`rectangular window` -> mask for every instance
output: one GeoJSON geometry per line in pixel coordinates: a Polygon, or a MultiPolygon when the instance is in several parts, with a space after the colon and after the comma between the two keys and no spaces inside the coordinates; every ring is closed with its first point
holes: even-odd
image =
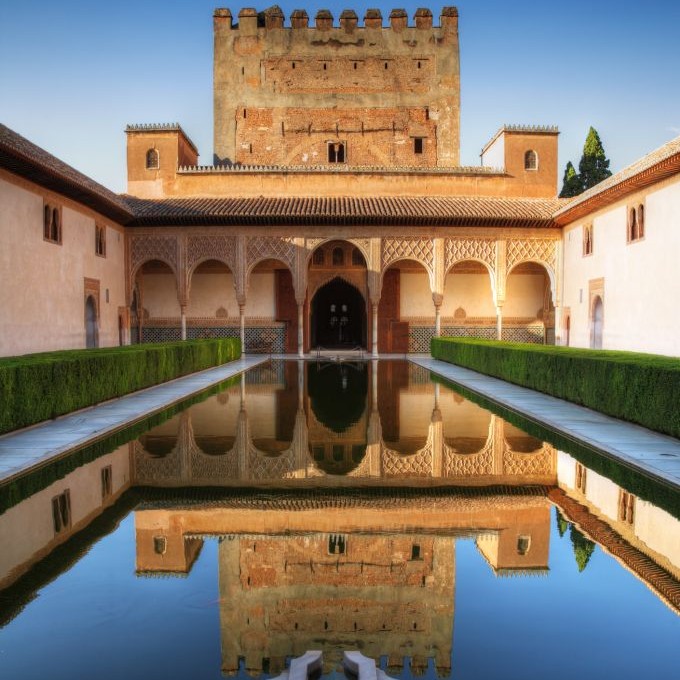
{"type": "Polygon", "coordinates": [[[580,463],[576,463],[575,478],[575,485],[578,490],[585,494],[586,490],[586,468],[580,463]]]}
{"type": "Polygon", "coordinates": [[[328,542],[328,550],[329,554],[333,554],[340,555],[345,554],[346,550],[346,535],[330,535],[328,542]]]}
{"type": "Polygon", "coordinates": [[[328,142],[328,161],[330,164],[341,163],[345,163],[345,144],[341,142],[328,142]]]}
{"type": "Polygon", "coordinates": [[[70,491],[67,490],[52,499],[52,510],[54,531],[57,535],[71,527],[70,491]]]}
{"type": "Polygon", "coordinates": [[[424,146],[423,143],[424,139],[420,137],[416,137],[415,139],[414,137],[414,153],[417,154],[423,154],[423,150],[424,146]]]}
{"type": "Polygon", "coordinates": [[[635,496],[632,494],[621,489],[619,497],[619,520],[632,525],[634,524],[635,508],[635,496]]]}
{"type": "Polygon", "coordinates": [[[101,469],[101,479],[102,501],[109,497],[112,493],[112,466],[107,466],[101,469]]]}

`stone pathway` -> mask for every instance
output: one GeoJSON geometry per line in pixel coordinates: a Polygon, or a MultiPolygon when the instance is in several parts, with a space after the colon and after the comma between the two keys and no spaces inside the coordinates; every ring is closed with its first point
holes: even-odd
{"type": "Polygon", "coordinates": [[[680,440],[605,415],[587,408],[454,365],[431,358],[419,357],[408,357],[412,362],[446,378],[511,410],[520,413],[537,422],[568,437],[578,440],[606,455],[680,489],[680,440]]]}
{"type": "Polygon", "coordinates": [[[186,376],[109,401],[12,433],[0,436],[0,483],[63,454],[77,449],[95,440],[108,436],[218,383],[269,359],[260,355],[242,357],[223,365],[186,376]]]}

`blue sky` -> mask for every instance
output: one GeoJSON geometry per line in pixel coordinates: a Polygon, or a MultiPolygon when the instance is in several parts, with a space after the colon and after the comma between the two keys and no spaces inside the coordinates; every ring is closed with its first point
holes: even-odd
{"type": "MultiPolygon", "coordinates": [[[[96,3],[79,0],[0,1],[0,121],[115,191],[125,191],[125,127],[126,123],[179,122],[200,150],[202,164],[212,160],[212,14],[215,7],[228,6],[235,15],[242,6],[203,0],[148,0],[96,3]]],[[[589,125],[598,128],[614,172],[680,133],[680,1],[652,0],[646,3],[608,0],[573,0],[568,3],[484,0],[462,0],[457,4],[460,14],[461,62],[461,164],[478,164],[480,148],[503,123],[554,124],[560,127],[560,178],[567,159],[577,164],[589,125]]],[[[305,8],[312,18],[319,8],[330,8],[337,20],[342,9],[353,8],[361,19],[367,7],[379,6],[386,21],[392,6],[404,7],[411,17],[421,3],[302,3],[279,2],[287,18],[294,8],[305,8]]],[[[437,19],[442,5],[429,5],[437,19]]]]}

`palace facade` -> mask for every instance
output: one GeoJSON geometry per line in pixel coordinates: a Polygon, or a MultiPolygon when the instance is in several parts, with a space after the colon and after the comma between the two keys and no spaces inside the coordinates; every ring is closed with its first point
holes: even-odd
{"type": "Polygon", "coordinates": [[[319,11],[312,27],[305,11],[294,12],[287,27],[281,10],[216,10],[214,16],[214,164],[198,166],[198,150],[179,124],[127,126],[128,191],[117,196],[7,128],[0,126],[0,265],[2,269],[0,356],[65,348],[204,337],[241,336],[245,350],[303,354],[319,349],[363,349],[372,354],[428,351],[430,338],[443,334],[680,354],[677,341],[680,324],[671,302],[680,291],[680,279],[673,261],[680,245],[680,137],[573,200],[557,199],[557,128],[546,126],[503,125],[483,148],[479,167],[459,166],[460,83],[457,9],[444,7],[436,27],[430,10],[417,10],[412,26],[402,10],[393,10],[385,27],[379,10],[368,11],[361,26],[354,11],[343,12],[337,25],[328,11],[319,11]]]}

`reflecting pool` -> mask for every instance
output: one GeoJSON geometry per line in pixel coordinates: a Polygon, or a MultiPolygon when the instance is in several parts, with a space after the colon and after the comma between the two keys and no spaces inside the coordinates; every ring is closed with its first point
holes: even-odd
{"type": "Polygon", "coordinates": [[[510,422],[469,400],[419,367],[402,361],[320,363],[272,360],[185,409],[154,420],[145,431],[118,435],[0,488],[0,678],[251,678],[278,676],[290,658],[311,649],[323,650],[327,675],[343,675],[339,664],[343,650],[357,649],[378,661],[390,676],[401,678],[595,678],[613,672],[617,678],[674,677],[680,629],[680,494],[576,446],[557,448],[520,419],[510,422]]]}

